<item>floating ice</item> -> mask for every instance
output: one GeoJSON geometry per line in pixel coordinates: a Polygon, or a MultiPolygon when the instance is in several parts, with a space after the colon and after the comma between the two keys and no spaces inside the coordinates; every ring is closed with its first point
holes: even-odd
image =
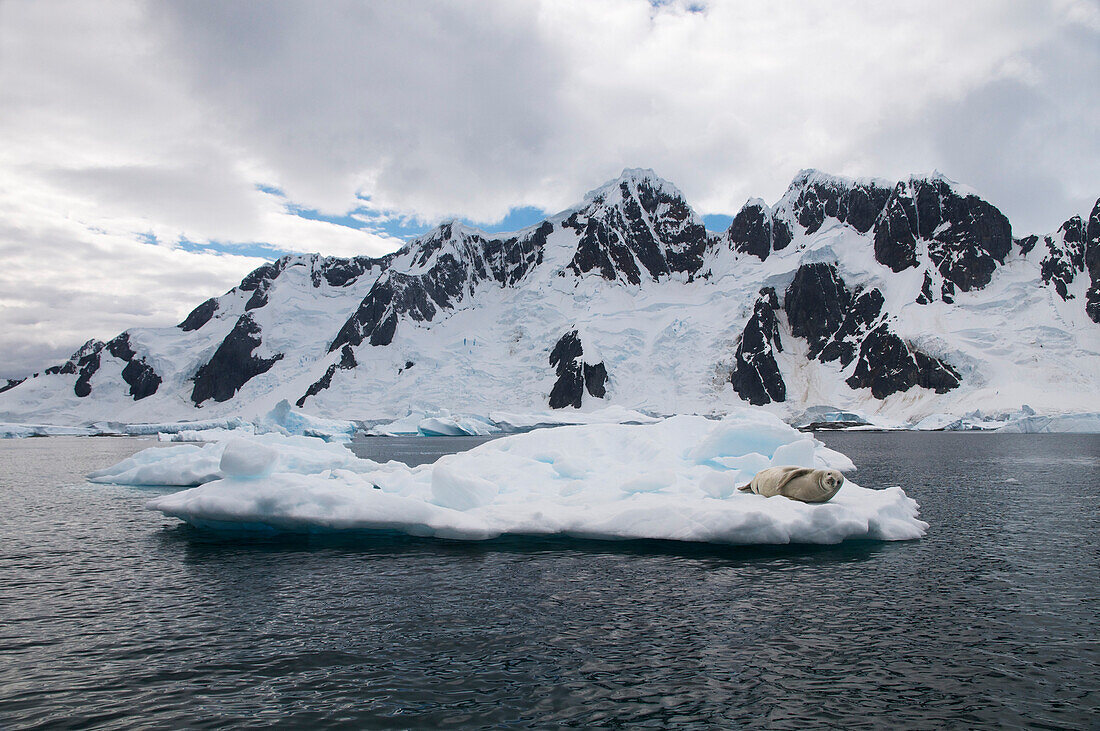
{"type": "MultiPolygon", "coordinates": [[[[556,428],[503,438],[413,469],[393,461],[384,465],[350,456],[335,460],[337,446],[309,440],[318,453],[314,460],[287,457],[290,437],[244,436],[221,449],[219,469],[224,479],[150,501],[149,507],[201,527],[315,532],[335,530],[396,531],[419,536],[480,540],[507,534],[572,536],[599,539],[663,539],[737,544],[834,543],[847,539],[907,540],[922,537],[928,525],[918,519],[918,505],[899,488],[868,490],[848,481],[831,502],[815,505],[736,492],[762,466],[795,463],[851,470],[851,461],[762,411],[744,409],[717,421],[681,415],[649,425],[594,425],[556,428]],[[279,456],[273,465],[270,456],[248,457],[253,444],[273,449],[279,456]],[[243,467],[228,469],[225,454],[243,467]]],[[[190,452],[172,465],[179,467],[187,455],[201,462],[199,452],[190,452]]],[[[144,452],[131,459],[148,464],[144,452]]],[[[123,482],[116,468],[114,481],[123,482]]]]}
{"type": "Polygon", "coordinates": [[[276,456],[271,470],[283,473],[312,474],[328,469],[355,469],[374,464],[357,458],[342,445],[327,443],[318,437],[286,436],[275,433],[256,435],[231,430],[221,432],[227,437],[223,441],[202,445],[185,444],[148,448],[113,466],[88,474],[89,482],[151,486],[196,486],[232,475],[241,476],[236,467],[248,460],[247,451],[252,450],[276,456]],[[222,471],[225,464],[223,457],[229,445],[233,446],[230,458],[230,472],[222,471]]]}
{"type": "Polygon", "coordinates": [[[1100,433],[1100,412],[1049,416],[1032,415],[1020,417],[1009,421],[1003,426],[999,427],[996,431],[1014,433],[1080,433],[1093,434],[1100,433]]]}
{"type": "Polygon", "coordinates": [[[99,433],[97,429],[89,427],[7,423],[0,422],[0,439],[21,438],[44,436],[90,436],[99,433]]]}
{"type": "Polygon", "coordinates": [[[329,419],[311,416],[293,409],[288,401],[283,399],[270,412],[255,422],[256,432],[261,433],[273,432],[282,434],[317,437],[329,441],[350,441],[357,428],[354,421],[329,419]]]}
{"type": "Polygon", "coordinates": [[[659,419],[615,405],[589,411],[564,410],[523,413],[495,411],[486,416],[468,416],[455,415],[445,409],[439,409],[433,412],[411,412],[406,416],[390,422],[378,424],[370,429],[369,433],[378,436],[479,436],[500,433],[512,433],[553,426],[591,424],[636,424],[653,423],[659,419]]]}

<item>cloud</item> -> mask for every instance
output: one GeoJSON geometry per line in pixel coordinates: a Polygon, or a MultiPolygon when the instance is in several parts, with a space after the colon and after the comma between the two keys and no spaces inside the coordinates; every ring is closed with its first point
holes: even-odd
{"type": "Polygon", "coordinates": [[[238,281],[256,258],[203,252],[203,241],[249,253],[261,242],[281,251],[379,255],[401,244],[377,225],[388,220],[430,222],[452,216],[493,224],[518,206],[560,211],[627,166],[653,167],[678,185],[701,213],[731,213],[750,195],[775,201],[800,167],[897,179],[935,168],[975,188],[1004,209],[1018,232],[1051,230],[1071,214],[1086,211],[1100,191],[1100,9],[1090,0],[880,2],[840,0],[826,4],[617,0],[374,3],[58,2],[6,1],[0,10],[0,255],[5,256],[0,334],[0,374],[14,375],[32,363],[135,324],[170,324],[196,303],[238,281]]]}

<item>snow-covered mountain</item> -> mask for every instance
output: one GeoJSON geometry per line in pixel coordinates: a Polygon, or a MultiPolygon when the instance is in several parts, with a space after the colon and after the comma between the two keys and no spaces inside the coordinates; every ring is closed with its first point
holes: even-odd
{"type": "Polygon", "coordinates": [[[226,294],[206,300],[174,328],[128,330],[107,343],[89,341],[64,363],[0,388],[0,420],[60,423],[180,420],[265,413],[284,397],[313,413],[359,419],[394,418],[414,409],[448,408],[465,414],[616,405],[661,413],[714,413],[749,401],[790,417],[811,406],[828,405],[904,422],[934,414],[1031,408],[1048,413],[1100,411],[1100,200],[1087,221],[1076,215],[1050,235],[1014,239],[1009,222],[994,206],[937,173],[903,181],[853,180],[803,170],[775,206],[750,199],[724,233],[709,233],[678,189],[649,170],[627,170],[570,209],[516,233],[490,235],[455,222],[442,225],[384,258],[289,256],[259,268],[226,294]]]}

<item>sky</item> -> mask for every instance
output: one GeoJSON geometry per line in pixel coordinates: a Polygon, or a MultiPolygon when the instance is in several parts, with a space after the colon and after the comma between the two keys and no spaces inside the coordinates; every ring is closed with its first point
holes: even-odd
{"type": "Polygon", "coordinates": [[[381,255],[443,220],[458,218],[492,231],[516,229],[569,206],[626,167],[648,167],[675,183],[712,229],[720,229],[750,196],[775,202],[800,168],[896,180],[936,170],[973,188],[1009,216],[1016,234],[1052,231],[1073,214],[1088,214],[1100,188],[1100,0],[787,2],[600,0],[437,2],[82,2],[1,0],[0,25],[0,378],[19,377],[64,359],[88,338],[108,339],[126,328],[173,325],[202,300],[227,290],[262,261],[293,252],[381,255]]]}

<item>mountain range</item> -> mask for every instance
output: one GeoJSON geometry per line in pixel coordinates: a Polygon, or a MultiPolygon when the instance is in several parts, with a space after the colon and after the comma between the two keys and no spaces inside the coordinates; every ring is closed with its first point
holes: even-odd
{"type": "Polygon", "coordinates": [[[582,203],[513,234],[489,234],[454,221],[443,224],[384,257],[287,256],[257,268],[226,294],[205,300],[175,327],[129,329],[106,343],[90,339],[65,362],[0,387],[0,420],[66,423],[166,421],[264,413],[283,398],[316,415],[375,420],[443,408],[466,414],[621,406],[653,413],[718,413],[749,402],[789,417],[818,405],[912,423],[933,415],[1034,409],[1045,414],[1100,411],[1100,199],[1087,218],[1072,216],[1053,234],[1015,237],[1007,217],[977,194],[937,173],[896,181],[842,178],[810,170],[800,172],[776,204],[749,199],[724,232],[708,232],[679,189],[648,170],[632,169],[587,194],[582,203]]]}

